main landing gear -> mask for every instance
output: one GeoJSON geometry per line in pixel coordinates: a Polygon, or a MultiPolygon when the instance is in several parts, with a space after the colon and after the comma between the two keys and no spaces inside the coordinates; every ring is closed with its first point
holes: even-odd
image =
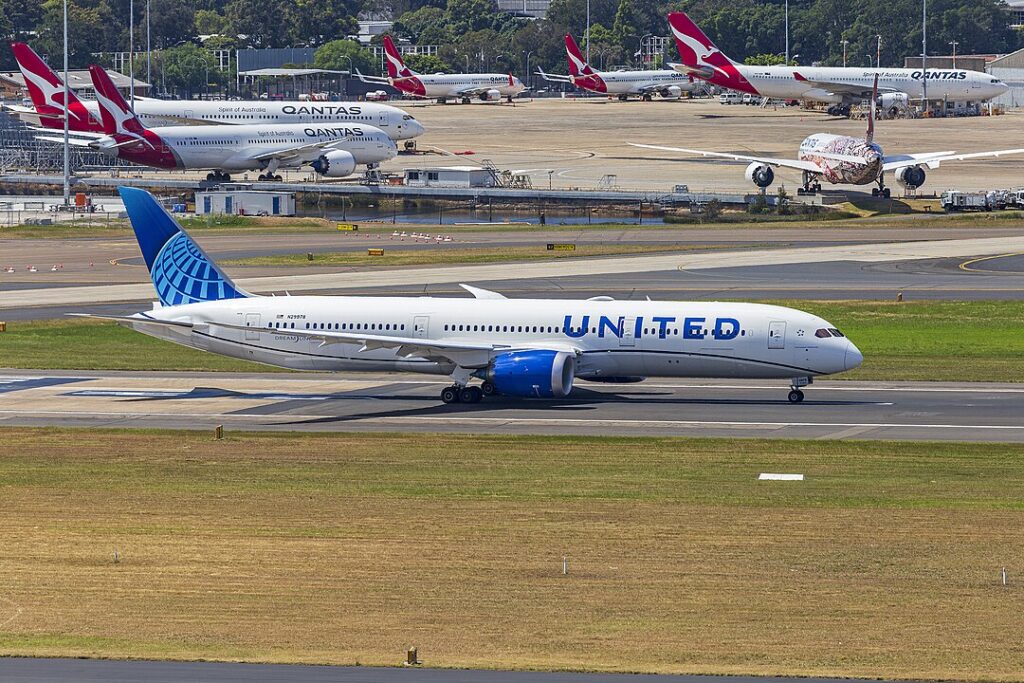
{"type": "Polygon", "coordinates": [[[820,176],[817,175],[808,171],[803,171],[803,186],[797,190],[797,195],[814,195],[821,192],[820,176]]]}
{"type": "Polygon", "coordinates": [[[495,396],[499,393],[493,383],[489,381],[485,381],[479,386],[468,386],[456,384],[446,387],[441,391],[440,398],[445,404],[460,403],[468,403],[473,404],[478,403],[485,397],[495,396]]]}
{"type": "Polygon", "coordinates": [[[872,188],[872,196],[874,197],[891,198],[891,192],[889,188],[885,187],[884,178],[884,174],[880,174],[877,180],[878,188],[872,188]]]}
{"type": "Polygon", "coordinates": [[[282,176],[278,175],[269,174],[269,173],[267,174],[261,174],[257,177],[257,181],[261,181],[282,182],[282,176]]]}
{"type": "Polygon", "coordinates": [[[791,382],[791,390],[788,395],[788,401],[793,404],[801,403],[805,397],[804,393],[800,388],[812,384],[812,378],[808,377],[796,377],[791,382]]]}
{"type": "Polygon", "coordinates": [[[223,182],[221,183],[231,182],[231,178],[229,174],[219,171],[215,171],[207,174],[206,180],[212,182],[223,182]]]}

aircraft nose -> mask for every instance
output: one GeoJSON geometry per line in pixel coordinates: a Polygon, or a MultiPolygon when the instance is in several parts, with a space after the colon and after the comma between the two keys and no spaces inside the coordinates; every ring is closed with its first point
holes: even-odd
{"type": "Polygon", "coordinates": [[[845,370],[851,370],[857,368],[862,364],[863,359],[863,355],[861,352],[853,343],[848,341],[848,345],[845,355],[845,370]]]}
{"type": "Polygon", "coordinates": [[[425,133],[425,127],[421,123],[414,119],[409,122],[409,130],[412,137],[417,137],[425,133]]]}

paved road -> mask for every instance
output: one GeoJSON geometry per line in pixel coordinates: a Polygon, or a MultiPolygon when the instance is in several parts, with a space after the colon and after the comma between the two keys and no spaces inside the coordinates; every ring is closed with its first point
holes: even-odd
{"type": "MultiPolygon", "coordinates": [[[[523,672],[411,668],[347,667],[190,662],[130,661],[16,658],[0,660],[0,679],[8,683],[113,683],[234,683],[244,681],[248,683],[574,683],[858,683],[857,679],[800,678],[732,676],[727,677],[672,675],[603,674],[556,672],[523,672]]],[[[873,679],[870,683],[887,683],[873,679]]]]}
{"type": "Polygon", "coordinates": [[[737,436],[784,438],[838,438],[1024,442],[1024,385],[849,382],[819,382],[806,390],[807,401],[795,406],[787,403],[785,382],[650,380],[640,384],[616,386],[579,382],[570,399],[558,401],[518,400],[496,397],[474,406],[442,404],[437,395],[446,382],[440,378],[399,375],[288,375],[282,374],[29,372],[0,370],[0,424],[208,429],[221,423],[231,430],[374,431],[614,435],[737,436]]]}

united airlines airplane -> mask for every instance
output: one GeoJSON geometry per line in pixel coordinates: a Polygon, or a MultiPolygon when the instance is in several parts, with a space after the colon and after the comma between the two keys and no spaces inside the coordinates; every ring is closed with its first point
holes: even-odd
{"type": "Polygon", "coordinates": [[[498,293],[463,285],[474,298],[298,296],[258,297],[242,290],[214,263],[148,192],[132,188],[119,189],[160,302],[154,309],[125,317],[100,316],[152,336],[214,353],[291,369],[344,372],[367,371],[402,371],[451,376],[452,382],[439,396],[444,403],[476,403],[486,395],[500,394],[520,398],[560,398],[570,395],[575,379],[613,383],[635,382],[651,376],[780,379],[790,381],[789,402],[798,403],[805,397],[801,389],[816,377],[858,368],[863,358],[857,347],[829,322],[811,314],[784,307],[743,303],[620,301],[598,296],[584,301],[508,299],[498,293]]]}

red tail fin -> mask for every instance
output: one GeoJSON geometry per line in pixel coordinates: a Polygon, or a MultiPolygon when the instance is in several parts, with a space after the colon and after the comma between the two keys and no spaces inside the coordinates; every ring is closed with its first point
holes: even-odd
{"type": "Polygon", "coordinates": [[[102,125],[92,117],[84,105],[72,91],[68,91],[68,105],[64,107],[64,83],[47,65],[31,47],[24,43],[16,42],[11,44],[13,53],[26,83],[30,98],[43,126],[50,128],[63,128],[63,118],[67,112],[69,131],[100,132],[102,125]]]}
{"type": "Polygon", "coordinates": [[[95,89],[103,124],[103,132],[109,135],[124,133],[137,135],[143,133],[145,129],[103,68],[93,64],[89,69],[95,89]]]}
{"type": "Polygon", "coordinates": [[[565,34],[565,45],[567,53],[569,66],[569,71],[572,76],[590,75],[594,72],[584,58],[578,46],[573,38],[570,34],[565,34]]]}
{"type": "Polygon", "coordinates": [[[405,65],[400,53],[389,35],[385,35],[383,40],[387,72],[390,78],[408,77],[415,74],[405,65]]]}
{"type": "Polygon", "coordinates": [[[682,63],[694,70],[694,74],[716,85],[753,94],[760,94],[741,72],[741,68],[723,53],[699,27],[683,12],[673,12],[668,15],[668,19],[682,63]]]}

